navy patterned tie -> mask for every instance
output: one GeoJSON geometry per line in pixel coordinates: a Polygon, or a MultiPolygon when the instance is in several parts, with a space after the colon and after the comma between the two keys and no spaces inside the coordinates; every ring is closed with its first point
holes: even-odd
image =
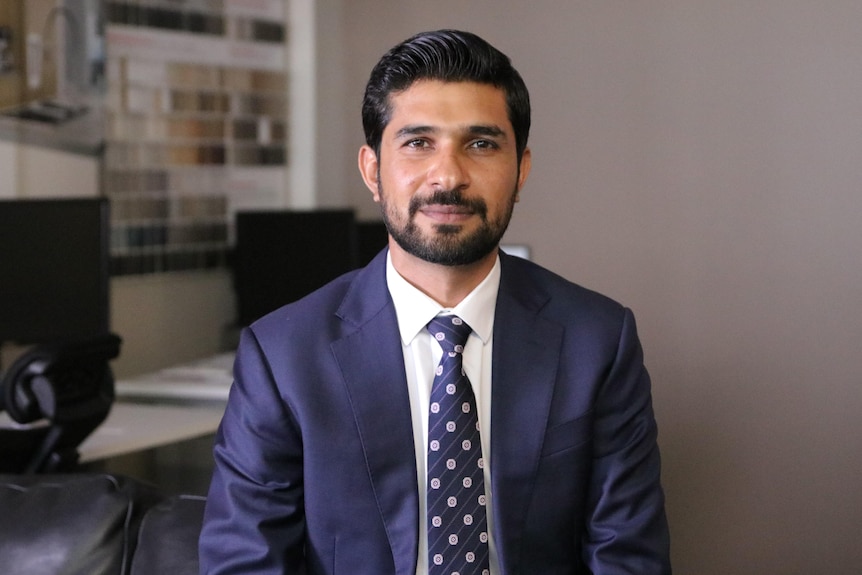
{"type": "Polygon", "coordinates": [[[436,370],[430,397],[427,502],[429,575],[488,575],[488,541],[485,502],[484,476],[477,408],[472,388],[462,366],[462,351],[472,329],[455,315],[437,316],[426,327],[443,348],[443,356],[436,370]]]}

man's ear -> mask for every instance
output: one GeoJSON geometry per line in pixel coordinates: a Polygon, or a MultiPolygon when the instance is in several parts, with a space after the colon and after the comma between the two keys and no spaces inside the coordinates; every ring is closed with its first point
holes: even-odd
{"type": "Polygon", "coordinates": [[[519,167],[519,171],[517,189],[515,196],[515,201],[520,201],[520,193],[526,181],[531,169],[531,150],[527,146],[522,155],[519,167]]]}
{"type": "Polygon", "coordinates": [[[359,150],[358,159],[358,165],[361,175],[366,186],[372,193],[373,198],[375,202],[379,202],[379,181],[378,177],[379,169],[379,165],[377,155],[372,148],[367,145],[363,145],[359,150]]]}

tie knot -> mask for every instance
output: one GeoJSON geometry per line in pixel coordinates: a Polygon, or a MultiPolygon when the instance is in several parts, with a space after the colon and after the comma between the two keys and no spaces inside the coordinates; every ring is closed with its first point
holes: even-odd
{"type": "Polygon", "coordinates": [[[462,319],[454,315],[442,315],[436,317],[429,322],[427,326],[428,331],[438,342],[445,352],[453,352],[461,353],[472,330],[462,319]]]}

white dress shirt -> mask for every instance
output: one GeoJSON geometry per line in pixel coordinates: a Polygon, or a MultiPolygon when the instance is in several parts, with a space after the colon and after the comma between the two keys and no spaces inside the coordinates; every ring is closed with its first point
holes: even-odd
{"type": "Polygon", "coordinates": [[[429,400],[434,371],[442,355],[442,349],[425,328],[428,322],[440,313],[457,315],[473,329],[463,352],[463,366],[473,388],[479,414],[483,458],[486,463],[484,468],[489,546],[489,564],[491,575],[499,574],[496,549],[492,533],[493,519],[492,506],[490,445],[491,423],[491,392],[492,378],[491,367],[494,315],[500,279],[500,265],[499,258],[486,278],[454,308],[445,308],[406,281],[394,268],[391,257],[387,257],[387,285],[395,306],[401,339],[411,406],[418,480],[420,529],[417,575],[427,575],[428,567],[427,533],[426,474],[429,400]]]}

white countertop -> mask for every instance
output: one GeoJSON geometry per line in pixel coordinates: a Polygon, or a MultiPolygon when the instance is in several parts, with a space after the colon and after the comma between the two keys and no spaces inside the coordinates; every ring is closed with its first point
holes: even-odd
{"type": "Polygon", "coordinates": [[[215,432],[221,420],[223,409],[215,407],[198,407],[144,404],[117,402],[113,406],[108,418],[79,447],[80,459],[82,463],[105,459],[115,456],[154,448],[204,436],[215,432]]]}
{"type": "Polygon", "coordinates": [[[166,401],[174,400],[191,401],[205,401],[226,402],[233,379],[232,370],[234,358],[234,353],[225,353],[193,363],[164,369],[150,374],[116,381],[115,390],[118,399],[127,400],[166,401]]]}

